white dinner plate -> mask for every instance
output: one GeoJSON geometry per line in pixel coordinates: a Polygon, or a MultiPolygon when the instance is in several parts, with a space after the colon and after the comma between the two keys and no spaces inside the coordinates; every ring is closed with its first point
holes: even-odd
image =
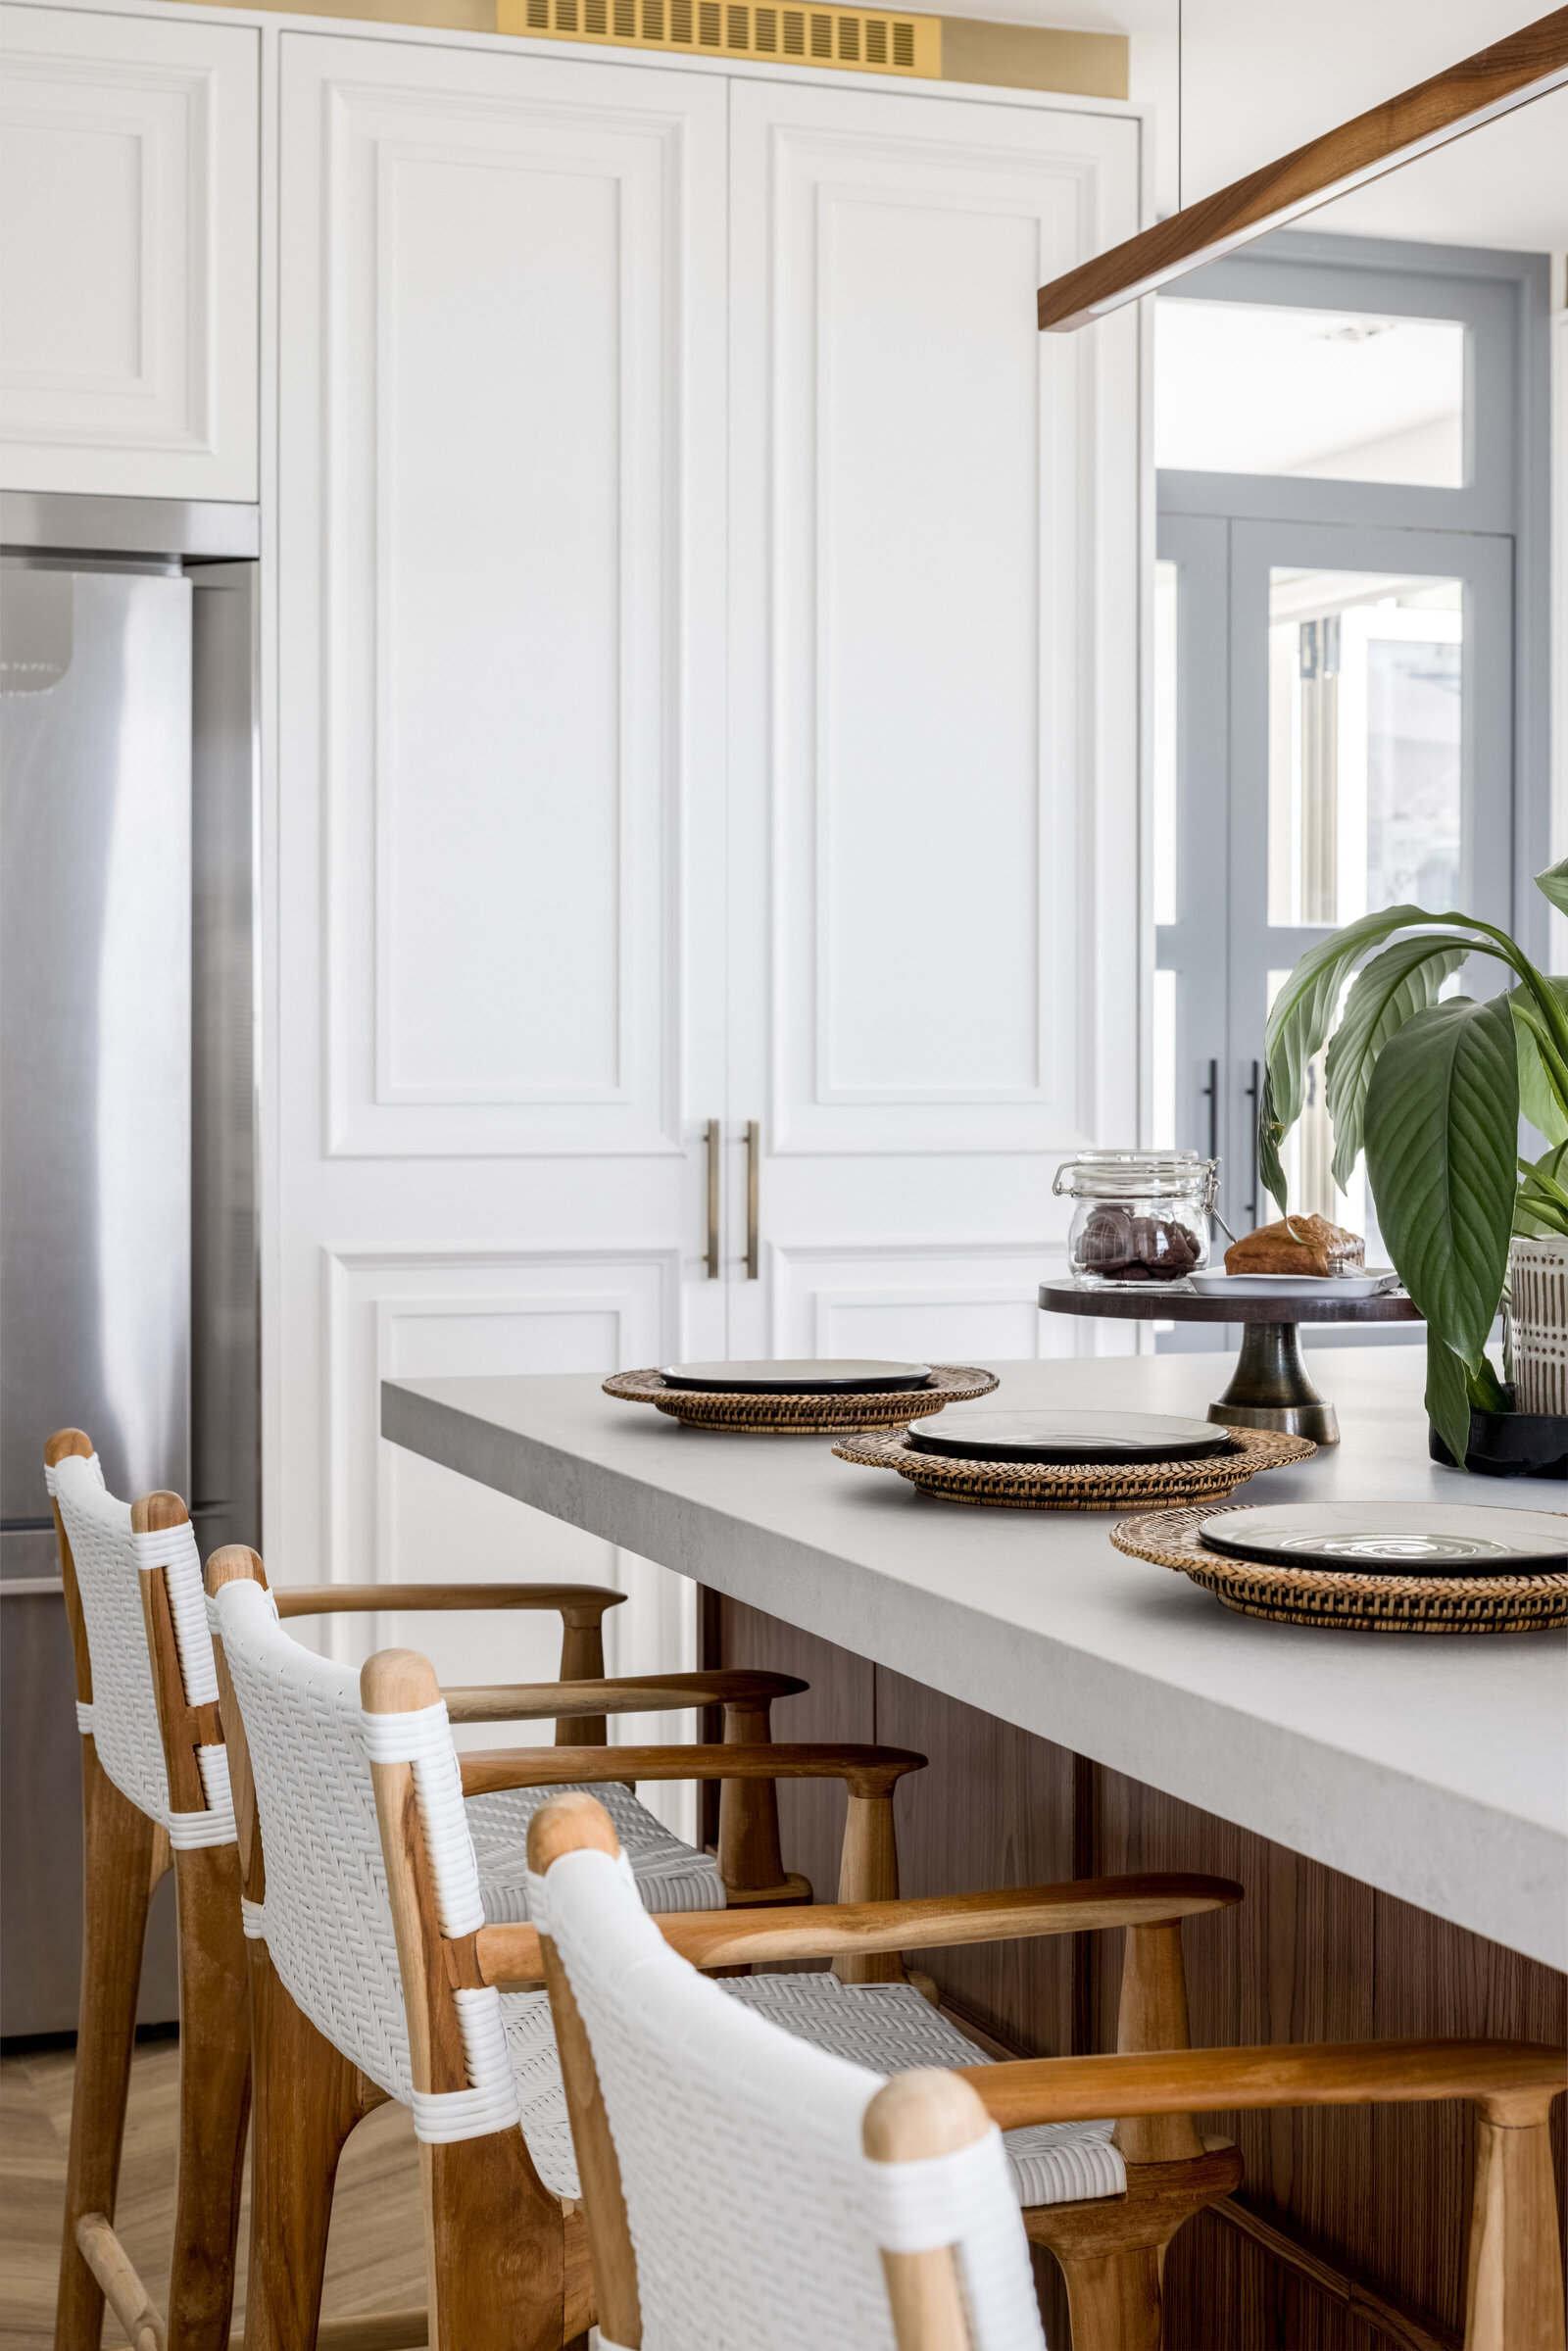
{"type": "Polygon", "coordinates": [[[662,1377],[669,1388],[698,1392],[771,1395],[825,1394],[872,1394],[929,1386],[932,1375],[930,1365],[879,1359],[756,1359],[679,1364],[662,1368],[662,1377]]]}
{"type": "Polygon", "coordinates": [[[1397,1286],[1397,1275],[1390,1268],[1376,1268],[1353,1273],[1319,1276],[1277,1274],[1232,1274],[1219,1270],[1200,1271],[1188,1277],[1195,1294],[1215,1298],[1302,1297],[1336,1297],[1353,1300],[1371,1298],[1397,1286]]]}
{"type": "Polygon", "coordinates": [[[907,1438],[911,1448],[949,1457],[1045,1463],[1101,1463],[1184,1460],[1211,1456],[1231,1449],[1230,1431],[1205,1421],[1105,1410],[1002,1409],[955,1405],[912,1425],[907,1438]]]}
{"type": "Polygon", "coordinates": [[[1519,1574],[1568,1570],[1568,1514],[1467,1503],[1344,1502],[1253,1506],[1229,1510],[1200,1522],[1198,1534],[1206,1548],[1259,1564],[1325,1568],[1371,1574],[1458,1575],[1519,1574]]]}

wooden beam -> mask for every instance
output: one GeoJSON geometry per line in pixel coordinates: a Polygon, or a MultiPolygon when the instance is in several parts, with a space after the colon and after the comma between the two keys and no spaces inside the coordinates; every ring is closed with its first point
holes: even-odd
{"type": "Polygon", "coordinates": [[[1041,330],[1071,331],[1471,130],[1568,82],[1568,7],[1563,7],[1229,186],[1188,207],[1039,289],[1038,321],[1041,330]]]}

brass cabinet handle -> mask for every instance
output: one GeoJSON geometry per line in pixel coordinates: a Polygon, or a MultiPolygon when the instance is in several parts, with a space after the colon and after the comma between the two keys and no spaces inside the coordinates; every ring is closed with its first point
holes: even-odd
{"type": "Polygon", "coordinates": [[[747,1229],[746,1279],[751,1282],[760,1279],[760,1131],[759,1121],[753,1120],[747,1124],[747,1229]]]}
{"type": "Polygon", "coordinates": [[[721,1161],[721,1122],[717,1119],[709,1119],[706,1129],[707,1165],[707,1235],[706,1273],[709,1280],[717,1280],[720,1274],[719,1238],[720,1232],[721,1161]]]}

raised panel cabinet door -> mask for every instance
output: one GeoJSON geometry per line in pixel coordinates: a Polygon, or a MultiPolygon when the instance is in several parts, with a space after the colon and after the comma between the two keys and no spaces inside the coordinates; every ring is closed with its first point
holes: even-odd
{"type": "Polygon", "coordinates": [[[1030,1353],[1090,1346],[1037,1315],[1037,1282],[1064,1262],[1065,1214],[1050,1193],[1055,1163],[1076,1148],[1137,1140],[1141,946],[1138,760],[1139,319],[1130,312],[1072,338],[1036,333],[1036,286],[1138,227],[1139,123],[1122,111],[736,82],[731,95],[731,1037],[732,1189],[739,1202],[746,1123],[760,1124],[754,1280],[746,1280],[738,1206],[727,1259],[744,1352],[1030,1353]]]}
{"type": "Polygon", "coordinates": [[[0,480],[8,489],[250,502],[258,497],[259,133],[260,33],[254,28],[8,4],[0,13],[0,480]]]}
{"type": "MultiPolygon", "coordinates": [[[[378,1434],[378,1378],[391,1373],[608,1372],[723,1348],[723,1282],[706,1278],[706,1122],[722,1108],[725,95],[720,81],[638,67],[288,31],[281,37],[279,783],[268,821],[277,859],[277,1187],[267,1385],[271,1543],[285,1530],[289,1572],[394,1577],[428,1555],[441,1515],[465,1572],[640,1575],[590,1540],[436,1471],[390,1464],[378,1434]]],[[[685,1586],[671,1636],[662,1601],[615,1611],[613,1640],[631,1671],[690,1663],[695,1624],[685,1586]]],[[[508,1674],[552,1671],[543,1620],[530,1657],[514,1619],[503,1628],[508,1674]]]]}

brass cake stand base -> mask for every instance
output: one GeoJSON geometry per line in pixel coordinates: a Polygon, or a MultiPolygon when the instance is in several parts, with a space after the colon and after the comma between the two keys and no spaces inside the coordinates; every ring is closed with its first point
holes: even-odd
{"type": "Polygon", "coordinates": [[[1246,1325],[1234,1374],[1223,1396],[1208,1407],[1206,1418],[1219,1424],[1270,1430],[1310,1439],[1322,1446],[1339,1443],[1339,1427],[1334,1406],[1320,1396],[1305,1370],[1296,1322],[1256,1322],[1246,1325]]]}
{"type": "Polygon", "coordinates": [[[1336,1409],[1315,1390],[1302,1361],[1298,1333],[1300,1323],[1353,1323],[1420,1320],[1416,1307],[1401,1294],[1342,1300],[1327,1297],[1277,1296],[1231,1299],[1209,1298],[1177,1288],[1092,1286],[1053,1281],[1040,1286],[1039,1302],[1044,1310],[1118,1319],[1196,1321],[1243,1326],[1243,1343],[1228,1389],[1208,1409],[1206,1418],[1217,1424],[1274,1431],[1310,1440],[1322,1447],[1340,1442],[1336,1409]]]}

